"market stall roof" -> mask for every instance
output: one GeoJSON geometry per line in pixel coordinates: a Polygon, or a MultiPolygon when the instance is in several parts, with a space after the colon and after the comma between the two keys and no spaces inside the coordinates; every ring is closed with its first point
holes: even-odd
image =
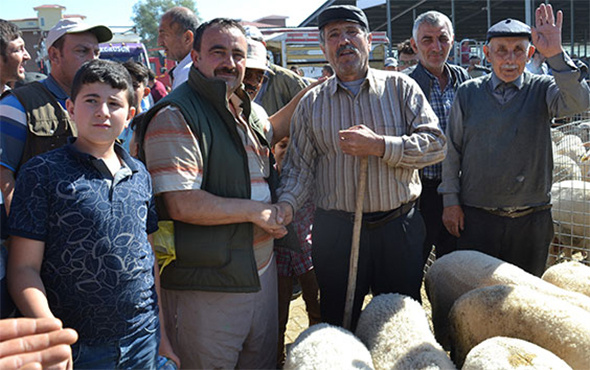
{"type": "MultiPolygon", "coordinates": [[[[487,0],[390,0],[392,27],[392,44],[394,45],[410,37],[414,17],[429,10],[437,10],[449,16],[452,20],[452,7],[454,2],[455,13],[454,22],[456,40],[469,39],[484,41],[488,25],[487,0]]],[[[558,0],[550,2],[555,10],[562,10],[564,14],[563,31],[563,44],[570,44],[571,36],[573,32],[574,42],[582,44],[590,43],[590,0],[558,0]],[[572,16],[574,26],[572,31],[572,16]]],[[[514,18],[526,22],[525,7],[526,1],[531,4],[531,19],[534,24],[534,9],[546,1],[504,0],[490,0],[490,26],[505,18],[514,18]]],[[[385,0],[359,0],[359,6],[382,3],[364,9],[369,21],[371,31],[387,31],[387,13],[385,0]]],[[[299,26],[317,26],[317,15],[326,7],[333,5],[358,5],[356,0],[327,0],[306,19],[299,26]]]]}

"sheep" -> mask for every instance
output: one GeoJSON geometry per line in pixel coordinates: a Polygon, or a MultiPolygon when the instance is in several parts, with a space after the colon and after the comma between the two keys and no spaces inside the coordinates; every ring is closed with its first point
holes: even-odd
{"type": "Polygon", "coordinates": [[[563,126],[561,128],[564,132],[565,133],[572,135],[574,135],[580,138],[581,142],[585,143],[589,141],[590,139],[590,133],[589,129],[588,122],[583,122],[585,123],[575,124],[569,124],[567,128],[563,126]]]}
{"type": "Polygon", "coordinates": [[[552,128],[550,131],[551,131],[551,136],[552,142],[556,144],[559,143],[564,136],[564,135],[560,130],[552,128]]]}
{"type": "Polygon", "coordinates": [[[547,269],[541,278],[546,281],[566,290],[580,293],[590,297],[590,267],[576,261],[570,261],[555,265],[547,269]]]}
{"type": "Polygon", "coordinates": [[[553,177],[553,181],[556,182],[568,180],[582,180],[582,172],[580,168],[576,162],[569,157],[564,155],[556,155],[554,158],[553,177]]]}
{"type": "Polygon", "coordinates": [[[485,340],[474,347],[468,354],[463,365],[462,370],[486,370],[491,369],[500,370],[523,369],[552,370],[571,370],[571,368],[567,363],[551,352],[537,345],[520,339],[504,337],[494,337],[485,340]]]}
{"type": "Polygon", "coordinates": [[[590,249],[590,207],[590,182],[580,181],[571,181],[567,180],[553,184],[551,192],[552,204],[552,216],[556,225],[556,234],[560,243],[586,249],[590,249]]]}
{"type": "Polygon", "coordinates": [[[370,352],[376,369],[454,369],[454,365],[440,345],[436,341],[430,329],[426,315],[420,303],[407,296],[396,294],[385,294],[374,297],[361,314],[356,331],[357,337],[366,345],[370,352]]]}
{"type": "Polygon", "coordinates": [[[565,155],[571,158],[576,161],[578,160],[586,154],[586,150],[580,137],[573,135],[564,135],[561,139],[557,144],[556,154],[565,155]]]}
{"type": "Polygon", "coordinates": [[[578,293],[566,291],[542,280],[509,263],[477,251],[463,250],[453,252],[438,259],[433,263],[425,276],[425,285],[432,309],[432,318],[436,339],[445,349],[449,349],[449,327],[448,314],[454,302],[462,295],[473,289],[491,285],[504,284],[523,285],[565,300],[590,312],[590,298],[578,293]]]}
{"type": "Polygon", "coordinates": [[[288,351],[286,360],[283,369],[294,369],[307,370],[316,369],[321,370],[334,368],[335,369],[373,369],[373,365],[370,353],[364,344],[349,331],[342,328],[323,323],[310,327],[301,333],[288,351]]]}
{"type": "Polygon", "coordinates": [[[452,348],[452,359],[459,365],[463,365],[467,353],[474,347],[486,339],[498,336],[506,336],[525,340],[538,345],[550,351],[562,359],[574,369],[587,369],[590,364],[590,312],[570,303],[526,286],[510,285],[496,285],[473,290],[465,294],[456,301],[450,313],[452,348]]]}
{"type": "Polygon", "coordinates": [[[567,180],[581,180],[586,181],[590,180],[590,151],[588,151],[585,155],[578,159],[576,162],[580,171],[581,175],[581,179],[569,178],[571,179],[556,179],[554,176],[553,181],[554,183],[567,180]]]}

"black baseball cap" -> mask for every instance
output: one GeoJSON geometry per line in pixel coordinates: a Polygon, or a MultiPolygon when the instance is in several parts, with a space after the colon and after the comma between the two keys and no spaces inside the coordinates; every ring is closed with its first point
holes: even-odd
{"type": "Polygon", "coordinates": [[[363,26],[368,30],[369,26],[368,20],[364,12],[360,8],[350,5],[338,5],[334,6],[331,6],[327,8],[320,13],[318,17],[318,28],[321,29],[329,23],[336,21],[348,21],[357,23],[363,26]]]}

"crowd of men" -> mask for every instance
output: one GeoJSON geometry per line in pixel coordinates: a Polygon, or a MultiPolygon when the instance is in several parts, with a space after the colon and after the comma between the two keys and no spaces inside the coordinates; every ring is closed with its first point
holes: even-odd
{"type": "Polygon", "coordinates": [[[45,80],[11,90],[6,86],[23,79],[28,54],[18,28],[0,19],[0,80],[4,94],[0,104],[0,162],[4,243],[2,263],[3,295],[9,291],[22,318],[1,320],[2,333],[0,367],[17,367],[29,362],[66,367],[156,368],[160,360],[181,368],[278,368],[284,360],[283,340],[292,280],[298,278],[305,290],[309,321],[343,325],[359,181],[368,184],[362,207],[361,233],[351,325],[354,330],[366,294],[402,293],[419,301],[424,266],[433,249],[437,257],[462,249],[477,250],[510,262],[539,277],[543,272],[553,231],[549,197],[552,178],[551,119],[584,111],[590,107],[590,90],[584,79],[584,68],[572,61],[561,44],[562,13],[543,3],[535,12],[535,28],[510,18],[490,27],[483,51],[492,69],[474,79],[466,69],[447,62],[455,40],[453,26],[447,15],[431,10],[416,17],[409,41],[400,45],[399,60],[387,59],[383,71],[369,66],[372,36],[364,11],[349,5],[327,7],[318,16],[319,44],[329,64],[324,77],[314,83],[267,61],[264,39],[257,28],[245,28],[233,19],[217,18],[201,24],[189,9],[175,6],[160,19],[158,42],[176,63],[171,92],[140,115],[142,97],[149,94],[148,77],[131,66],[98,60],[100,43],[112,38],[111,29],[64,18],[48,32],[46,43],[52,72],[45,80]],[[115,140],[131,123],[132,155],[115,140]],[[537,72],[545,62],[552,75],[530,73],[525,66],[538,53],[537,72]],[[173,251],[165,264],[159,264],[163,246],[173,251]],[[360,171],[362,161],[368,162],[366,174],[360,171]]]}

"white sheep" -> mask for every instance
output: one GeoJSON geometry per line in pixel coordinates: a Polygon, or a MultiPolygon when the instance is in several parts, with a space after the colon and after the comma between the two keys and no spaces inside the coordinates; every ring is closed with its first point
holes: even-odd
{"type": "Polygon", "coordinates": [[[581,294],[564,290],[544,281],[537,277],[528,273],[516,266],[480,252],[468,250],[462,250],[453,252],[436,260],[429,269],[425,277],[426,290],[432,307],[432,318],[436,339],[444,348],[449,349],[449,327],[448,314],[455,301],[464,294],[474,289],[486,286],[501,284],[523,285],[565,300],[590,312],[590,298],[581,294]]]}
{"type": "Polygon", "coordinates": [[[454,369],[454,365],[440,345],[435,339],[430,329],[426,315],[420,303],[407,296],[396,294],[386,294],[375,296],[363,311],[359,319],[356,331],[356,335],[367,347],[370,351],[375,369],[454,369]]]}
{"type": "Polygon", "coordinates": [[[556,226],[556,235],[560,243],[586,249],[590,249],[590,182],[582,181],[572,181],[568,180],[553,184],[551,192],[552,206],[552,216],[556,226]]]}
{"type": "Polygon", "coordinates": [[[528,287],[515,285],[494,285],[470,291],[459,298],[454,305],[449,316],[451,322],[452,358],[458,365],[462,365],[469,351],[484,340],[497,336],[505,336],[525,340],[538,345],[550,351],[562,359],[574,369],[587,369],[590,365],[590,312],[563,300],[528,287]]]}
{"type": "Polygon", "coordinates": [[[543,280],[553,284],[563,289],[583,294],[590,297],[590,267],[576,261],[567,261],[569,262],[560,263],[550,267],[545,272],[542,277],[543,280]]]}
{"type": "Polygon", "coordinates": [[[373,369],[373,365],[371,355],[365,345],[349,331],[342,328],[323,323],[310,327],[300,334],[297,339],[288,350],[287,356],[283,369],[290,369],[307,370],[344,369],[373,369]]]}
{"type": "MultiPolygon", "coordinates": [[[[590,180],[590,151],[587,151],[586,154],[576,161],[577,165],[581,172],[581,173],[582,178],[578,180],[588,181],[590,180]]],[[[575,178],[559,180],[554,177],[553,182],[557,182],[567,180],[577,180],[575,178]]]]}
{"type": "Polygon", "coordinates": [[[569,156],[571,158],[576,161],[578,160],[586,154],[586,150],[584,146],[581,138],[575,135],[566,135],[557,143],[556,154],[569,156]]]}
{"type": "Polygon", "coordinates": [[[551,132],[551,138],[553,143],[557,144],[565,136],[560,130],[552,128],[550,132],[551,132]]]}
{"type": "Polygon", "coordinates": [[[554,157],[553,178],[553,182],[556,182],[568,180],[582,180],[582,172],[580,168],[576,162],[568,156],[562,155],[555,155],[554,157]]]}
{"type": "Polygon", "coordinates": [[[498,370],[527,369],[534,370],[571,370],[571,368],[567,363],[557,356],[549,351],[537,345],[520,339],[504,337],[495,337],[485,340],[477,345],[469,352],[465,360],[462,370],[487,370],[491,369],[498,370]]]}

